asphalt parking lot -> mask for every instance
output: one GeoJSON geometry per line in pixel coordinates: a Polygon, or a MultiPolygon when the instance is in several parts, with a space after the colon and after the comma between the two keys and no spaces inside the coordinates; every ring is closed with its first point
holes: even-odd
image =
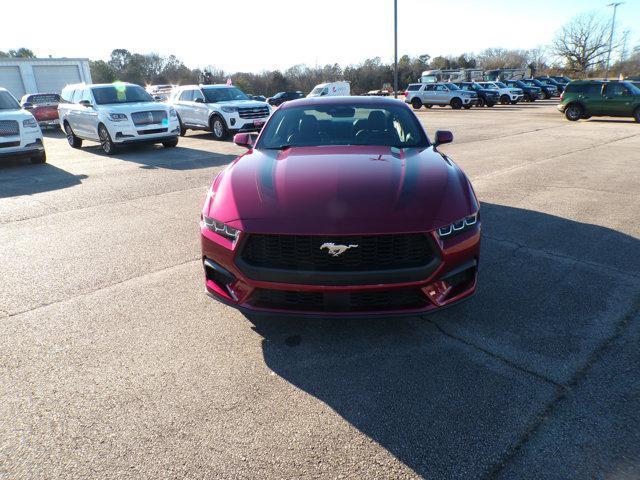
{"type": "Polygon", "coordinates": [[[497,478],[502,479],[639,478],[640,470],[640,126],[631,120],[603,118],[568,123],[550,100],[533,104],[455,111],[448,108],[421,109],[419,115],[431,136],[437,128],[454,131],[454,143],[442,147],[470,176],[482,205],[484,231],[478,293],[470,301],[424,318],[349,319],[249,318],[204,296],[197,224],[201,202],[213,175],[242,150],[229,142],[213,142],[206,133],[189,132],[176,149],[133,148],[107,158],[95,144],[73,151],[60,133],[46,133],[47,165],[15,161],[0,164],[0,479],[44,478],[497,478]]]}

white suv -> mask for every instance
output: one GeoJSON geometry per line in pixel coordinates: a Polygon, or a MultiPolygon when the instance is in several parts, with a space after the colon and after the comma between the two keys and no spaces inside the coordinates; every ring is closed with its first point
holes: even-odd
{"type": "Polygon", "coordinates": [[[232,133],[259,131],[265,123],[271,113],[271,108],[266,102],[252,100],[238,88],[224,84],[222,85],[198,85],[182,86],[175,89],[169,101],[178,113],[181,131],[181,135],[184,135],[187,129],[206,130],[211,131],[215,139],[222,140],[232,133]]]}
{"type": "Polygon", "coordinates": [[[158,103],[139,85],[117,82],[112,84],[79,85],[69,85],[63,89],[60,103],[58,107],[60,123],[67,136],[69,144],[75,148],[80,148],[83,140],[99,142],[105,154],[114,154],[118,145],[141,142],[160,143],[166,147],[176,147],[180,130],[176,111],[166,104],[158,103]]]}
{"type": "Polygon", "coordinates": [[[0,88],[0,159],[4,157],[29,157],[32,163],[42,163],[46,162],[46,156],[43,143],[43,137],[42,132],[34,116],[29,112],[21,109],[19,104],[10,92],[3,88],[0,88]]]}
{"type": "Polygon", "coordinates": [[[523,90],[518,88],[510,87],[500,82],[478,82],[484,89],[497,90],[500,95],[500,103],[504,105],[509,104],[515,104],[523,99],[523,90]]]}

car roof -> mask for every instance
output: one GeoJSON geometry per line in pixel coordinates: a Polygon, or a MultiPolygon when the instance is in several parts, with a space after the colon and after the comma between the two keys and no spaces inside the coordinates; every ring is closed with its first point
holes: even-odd
{"type": "Polygon", "coordinates": [[[404,102],[398,99],[386,97],[349,96],[334,96],[330,97],[312,97],[293,100],[284,103],[279,109],[285,109],[302,106],[335,105],[355,105],[378,106],[390,106],[400,104],[404,106],[404,102]]]}

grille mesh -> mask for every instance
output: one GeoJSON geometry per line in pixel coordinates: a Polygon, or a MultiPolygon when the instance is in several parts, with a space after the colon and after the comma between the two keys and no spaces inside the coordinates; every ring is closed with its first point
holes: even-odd
{"type": "Polygon", "coordinates": [[[142,112],[135,112],[131,115],[134,125],[138,126],[142,126],[156,124],[161,124],[166,122],[167,116],[166,112],[162,111],[146,111],[142,112]]]}
{"type": "Polygon", "coordinates": [[[19,135],[19,125],[17,121],[11,120],[0,120],[0,136],[14,136],[19,135]]]}
{"type": "Polygon", "coordinates": [[[402,269],[425,266],[434,258],[427,237],[421,234],[399,234],[368,236],[322,236],[264,235],[250,235],[243,247],[240,256],[250,266],[287,270],[299,270],[325,272],[358,272],[362,271],[402,269]],[[337,245],[358,245],[335,257],[330,255],[328,248],[320,249],[324,243],[333,243],[337,245]]]}
{"type": "Polygon", "coordinates": [[[245,119],[251,119],[267,117],[269,114],[269,110],[267,106],[262,107],[242,108],[238,108],[239,117],[245,119]]]}

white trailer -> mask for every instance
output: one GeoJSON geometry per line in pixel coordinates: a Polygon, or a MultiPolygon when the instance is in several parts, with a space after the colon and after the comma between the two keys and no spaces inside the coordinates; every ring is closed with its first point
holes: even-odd
{"type": "Polygon", "coordinates": [[[82,83],[92,83],[89,62],[87,58],[0,58],[0,86],[10,91],[17,99],[26,94],[37,93],[60,93],[67,84],[82,83]]]}

